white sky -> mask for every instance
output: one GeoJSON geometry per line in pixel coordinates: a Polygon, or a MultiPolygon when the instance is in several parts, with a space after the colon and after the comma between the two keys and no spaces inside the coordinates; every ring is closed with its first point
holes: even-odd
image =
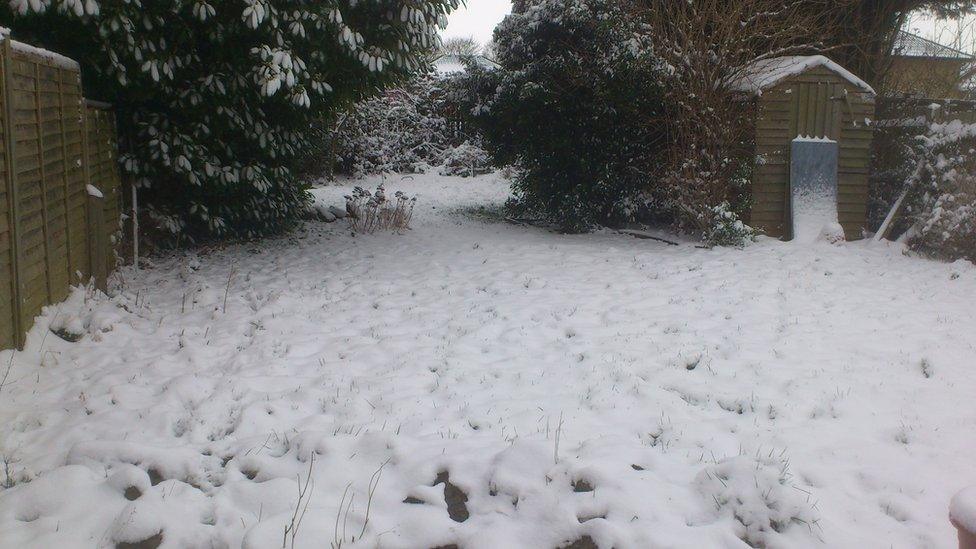
{"type": "Polygon", "coordinates": [[[916,16],[909,21],[906,29],[923,37],[954,48],[971,53],[976,53],[976,17],[967,17],[957,21],[936,21],[931,18],[922,16],[916,16]]]}
{"type": "MultiPolygon", "coordinates": [[[[442,33],[444,38],[459,37],[472,37],[483,45],[491,39],[494,27],[511,11],[510,0],[467,0],[467,7],[461,7],[450,15],[447,29],[442,33]]],[[[935,22],[920,16],[909,22],[908,29],[932,40],[969,52],[976,52],[976,17],[962,22],[935,22]]]]}
{"type": "Polygon", "coordinates": [[[461,7],[450,15],[447,29],[442,34],[443,38],[462,37],[474,37],[482,46],[491,39],[494,28],[511,10],[510,0],[467,0],[467,7],[461,7]]]}

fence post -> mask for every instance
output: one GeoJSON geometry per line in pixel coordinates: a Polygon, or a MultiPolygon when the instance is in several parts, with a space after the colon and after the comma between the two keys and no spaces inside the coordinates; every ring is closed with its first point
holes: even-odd
{"type": "Polygon", "coordinates": [[[96,196],[88,190],[93,187],[91,169],[90,130],[98,122],[92,120],[92,111],[83,98],[81,107],[83,121],[82,125],[83,163],[83,168],[87,199],[87,236],[89,255],[90,276],[94,278],[95,286],[104,291],[107,287],[106,259],[104,247],[103,196],[96,196]]]}
{"type": "Polygon", "coordinates": [[[105,253],[105,231],[103,219],[104,198],[88,193],[88,219],[89,245],[91,250],[92,272],[96,287],[104,291],[107,287],[107,259],[105,253]]]}
{"type": "Polygon", "coordinates": [[[0,55],[3,66],[3,79],[0,85],[2,87],[4,111],[3,116],[7,178],[5,182],[7,191],[10,228],[10,268],[12,292],[11,299],[14,344],[19,349],[23,349],[26,336],[22,315],[23,301],[22,275],[20,265],[21,239],[20,199],[17,178],[16,136],[14,132],[14,118],[11,52],[11,39],[8,35],[2,38],[2,48],[0,48],[0,55]]]}

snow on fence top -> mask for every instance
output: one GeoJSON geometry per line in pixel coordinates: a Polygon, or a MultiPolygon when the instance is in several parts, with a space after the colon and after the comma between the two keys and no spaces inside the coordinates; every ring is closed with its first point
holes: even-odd
{"type": "MultiPolygon", "coordinates": [[[[47,50],[43,49],[11,39],[10,42],[12,50],[36,57],[42,58],[51,62],[54,66],[70,70],[80,70],[80,66],[78,62],[60,54],[47,50]]],[[[0,43],[4,40],[10,39],[10,30],[0,26],[0,43]]]]}
{"type": "Polygon", "coordinates": [[[868,93],[875,94],[874,89],[868,84],[836,63],[821,54],[813,56],[786,56],[761,60],[754,63],[745,69],[743,75],[732,84],[732,88],[737,91],[754,95],[762,95],[763,91],[772,88],[785,80],[817,67],[826,67],[859,88],[868,93]]]}

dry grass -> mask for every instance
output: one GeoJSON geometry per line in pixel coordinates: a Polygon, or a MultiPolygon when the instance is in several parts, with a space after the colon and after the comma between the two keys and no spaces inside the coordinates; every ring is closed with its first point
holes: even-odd
{"type": "Polygon", "coordinates": [[[395,192],[393,200],[386,198],[385,189],[381,183],[373,193],[360,187],[355,188],[352,195],[346,196],[351,228],[357,233],[371,234],[378,231],[386,231],[398,232],[408,229],[416,202],[416,197],[410,198],[400,191],[395,192]]]}

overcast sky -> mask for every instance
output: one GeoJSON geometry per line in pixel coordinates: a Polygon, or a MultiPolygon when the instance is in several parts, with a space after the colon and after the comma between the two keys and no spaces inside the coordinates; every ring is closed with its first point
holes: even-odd
{"type": "Polygon", "coordinates": [[[510,0],[467,0],[468,6],[460,8],[449,16],[449,23],[447,28],[443,33],[444,38],[459,37],[473,37],[482,45],[488,42],[491,38],[494,27],[512,10],[510,0]]]}
{"type": "MultiPolygon", "coordinates": [[[[449,18],[449,25],[443,33],[444,38],[457,37],[474,37],[482,46],[491,39],[493,29],[511,10],[510,0],[468,0],[468,6],[455,11],[449,18]]],[[[909,24],[910,29],[928,38],[968,51],[976,50],[976,18],[971,18],[962,24],[962,30],[956,23],[938,24],[923,17],[915,17],[909,24]],[[956,35],[962,35],[960,40],[956,35]]]]}

